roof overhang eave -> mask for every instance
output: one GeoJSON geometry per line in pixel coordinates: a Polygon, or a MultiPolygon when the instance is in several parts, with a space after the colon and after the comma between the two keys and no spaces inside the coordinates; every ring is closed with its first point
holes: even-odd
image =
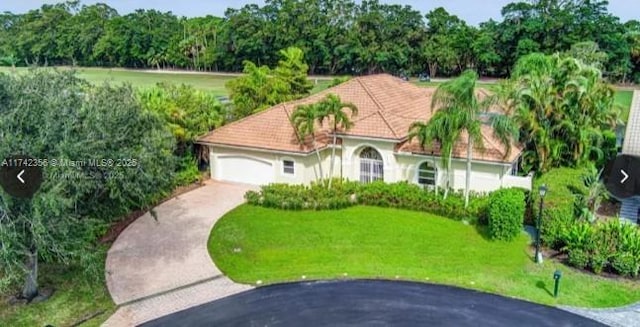
{"type": "MultiPolygon", "coordinates": [[[[196,144],[226,148],[233,149],[248,150],[260,152],[270,153],[274,153],[290,155],[303,156],[308,156],[316,150],[304,151],[292,151],[277,149],[266,148],[246,146],[229,144],[212,142],[201,141],[197,141],[196,144]]],[[[318,150],[322,150],[327,147],[323,147],[318,150]]]]}

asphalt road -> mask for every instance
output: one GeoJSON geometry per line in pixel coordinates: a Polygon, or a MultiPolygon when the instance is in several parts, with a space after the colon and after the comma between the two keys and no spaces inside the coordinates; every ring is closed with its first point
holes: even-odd
{"type": "Polygon", "coordinates": [[[459,327],[504,326],[532,327],[605,326],[597,322],[554,308],[490,294],[441,285],[396,281],[357,280],[353,281],[312,282],[284,284],[262,287],[215,301],[151,321],[141,326],[301,326],[305,327],[330,326],[453,326],[459,327]]]}

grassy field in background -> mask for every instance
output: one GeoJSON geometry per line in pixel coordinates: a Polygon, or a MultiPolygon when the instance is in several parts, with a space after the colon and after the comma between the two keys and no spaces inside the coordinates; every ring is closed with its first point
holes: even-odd
{"type": "MultiPolygon", "coordinates": [[[[76,68],[78,76],[95,84],[106,82],[115,83],[129,83],[136,87],[149,87],[159,83],[189,84],[197,89],[209,91],[218,96],[226,96],[228,92],[225,87],[225,83],[231,79],[235,78],[235,76],[227,76],[207,74],[183,72],[176,72],[174,73],[168,72],[141,71],[118,69],[96,68],[76,68]]],[[[330,84],[330,80],[319,80],[313,91],[318,92],[327,88],[330,84]]],[[[0,67],[0,72],[8,73],[12,71],[10,67],[0,67]]],[[[27,68],[17,68],[16,71],[22,73],[28,70],[27,68]]],[[[58,69],[65,70],[71,69],[67,67],[56,68],[58,69]]]]}
{"type": "MultiPolygon", "coordinates": [[[[198,89],[209,91],[218,96],[227,96],[228,92],[224,84],[229,80],[234,78],[234,76],[181,72],[170,73],[166,72],[142,71],[119,69],[97,68],[77,68],[78,75],[83,78],[94,84],[106,82],[115,83],[130,83],[135,87],[149,87],[159,83],[189,84],[198,89]]],[[[633,92],[628,90],[617,90],[615,96],[615,104],[621,108],[621,118],[623,122],[627,123],[633,92]]],[[[331,81],[327,79],[314,80],[314,86],[313,93],[319,92],[329,87],[331,81]]],[[[411,81],[417,85],[425,87],[431,87],[438,86],[441,82],[418,82],[416,79],[411,81]]],[[[491,90],[495,83],[487,82],[481,82],[477,85],[491,90]]],[[[12,72],[11,67],[0,67],[0,73],[5,72],[12,72]]],[[[20,73],[27,71],[27,68],[17,68],[16,71],[20,73]]],[[[57,69],[71,69],[66,66],[57,69]]]]}
{"type": "MultiPolygon", "coordinates": [[[[168,73],[164,72],[140,71],[121,69],[95,68],[84,68],[80,67],[76,69],[80,77],[85,79],[92,83],[101,83],[105,82],[120,83],[130,83],[135,87],[149,87],[162,82],[181,84],[188,84],[198,89],[210,91],[217,96],[227,96],[228,92],[225,87],[225,83],[235,77],[222,75],[181,72],[168,73]]],[[[615,97],[616,104],[621,108],[622,112],[621,119],[625,122],[627,121],[633,92],[628,90],[617,90],[615,97]]],[[[318,80],[313,80],[315,85],[312,93],[320,92],[325,89],[330,85],[331,81],[325,78],[318,80]]],[[[416,80],[412,80],[416,85],[427,87],[439,86],[440,82],[419,82],[416,80]]],[[[495,83],[487,82],[481,82],[477,85],[491,90],[495,83]]],[[[12,72],[10,67],[0,67],[0,72],[12,72]]],[[[27,71],[27,68],[17,68],[16,71],[20,73],[27,71]]],[[[71,69],[66,66],[58,69],[71,69]]]]}
{"type": "Polygon", "coordinates": [[[640,283],[627,280],[612,280],[576,271],[552,260],[546,260],[542,266],[532,262],[529,236],[523,235],[511,243],[489,241],[476,227],[426,213],[385,208],[359,206],[343,210],[329,211],[287,211],[244,205],[223,216],[213,229],[208,244],[213,261],[225,274],[235,281],[255,285],[258,280],[266,284],[302,280],[303,275],[309,280],[345,278],[366,278],[401,279],[446,284],[485,291],[551,305],[568,305],[590,307],[605,307],[625,305],[640,300],[640,283]],[[554,271],[557,267],[564,272],[558,299],[552,296],[554,271]]]}

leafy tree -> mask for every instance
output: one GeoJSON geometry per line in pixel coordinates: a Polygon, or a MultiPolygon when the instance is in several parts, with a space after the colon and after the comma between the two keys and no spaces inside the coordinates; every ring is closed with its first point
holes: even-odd
{"type": "Polygon", "coordinates": [[[496,22],[492,20],[481,24],[479,29],[474,31],[473,39],[471,42],[472,58],[475,62],[474,65],[481,74],[486,74],[490,73],[495,75],[496,71],[495,65],[500,63],[502,59],[497,48],[497,31],[498,27],[496,22]]]}
{"type": "Polygon", "coordinates": [[[284,83],[288,84],[293,98],[296,99],[308,96],[313,87],[313,85],[307,76],[308,66],[304,61],[304,54],[301,49],[294,47],[290,47],[280,51],[281,58],[282,57],[274,71],[274,75],[284,83]]]}
{"type": "MultiPolygon", "coordinates": [[[[502,10],[502,20],[482,22],[476,29],[442,8],[436,8],[424,16],[410,6],[388,4],[375,0],[267,0],[263,6],[252,4],[236,9],[229,8],[223,17],[210,16],[186,18],[153,10],[140,10],[121,16],[114,9],[102,4],[80,6],[79,1],[69,1],[52,5],[47,4],[23,14],[4,13],[0,17],[0,63],[7,65],[67,65],[71,64],[144,68],[176,68],[204,70],[242,71],[246,60],[259,66],[275,67],[280,59],[280,49],[296,47],[306,54],[306,62],[310,74],[367,74],[383,72],[413,74],[429,70],[432,75],[456,75],[467,69],[476,69],[480,74],[501,77],[508,76],[519,57],[536,52],[550,54],[571,52],[572,46],[594,42],[607,57],[602,63],[603,75],[613,81],[626,81],[631,77],[640,76],[640,69],[635,51],[640,24],[635,21],[624,23],[607,11],[606,1],[560,0],[539,0],[509,3],[502,10]]],[[[581,56],[572,52],[570,56],[581,56]]]]}
{"type": "Polygon", "coordinates": [[[140,90],[137,96],[143,108],[158,114],[164,120],[176,139],[178,155],[183,156],[193,150],[194,143],[198,137],[222,125],[225,117],[222,106],[212,94],[197,90],[188,85],[159,84],[152,88],[140,90]]]}
{"type": "Polygon", "coordinates": [[[569,57],[575,58],[581,61],[585,64],[601,69],[606,61],[608,56],[605,52],[600,51],[598,44],[592,41],[584,41],[572,45],[570,50],[565,54],[569,57]]]}
{"type": "Polygon", "coordinates": [[[230,93],[230,98],[233,102],[233,115],[235,119],[242,118],[269,107],[289,100],[291,100],[290,87],[280,79],[272,75],[271,69],[266,66],[257,67],[254,63],[247,61],[243,72],[245,75],[234,79],[227,82],[226,86],[230,93]]]}
{"type": "Polygon", "coordinates": [[[330,189],[332,184],[332,180],[334,176],[335,152],[337,145],[337,134],[340,131],[348,131],[354,124],[351,119],[357,115],[358,111],[357,107],[353,104],[349,102],[342,102],[339,96],[332,94],[328,94],[326,97],[316,104],[318,112],[318,120],[322,126],[326,121],[330,126],[332,135],[332,150],[329,177],[328,188],[330,189]],[[349,115],[344,111],[349,110],[349,115]]]}
{"type": "Polygon", "coordinates": [[[257,67],[253,62],[246,61],[244,71],[245,75],[229,81],[226,85],[230,92],[230,97],[233,102],[235,118],[241,118],[274,105],[284,102],[308,96],[313,85],[308,80],[306,74],[308,67],[303,61],[304,55],[300,49],[292,47],[279,52],[283,58],[274,70],[266,66],[257,67]]]}
{"type": "Polygon", "coordinates": [[[47,159],[51,164],[44,168],[44,183],[31,200],[14,198],[0,190],[0,283],[5,289],[23,280],[22,295],[29,300],[38,294],[38,262],[59,263],[64,265],[79,264],[95,274],[100,263],[95,261],[101,248],[95,243],[97,234],[104,230],[104,223],[127,212],[133,208],[145,208],[161,193],[169,190],[173,168],[173,139],[157,116],[140,108],[131,88],[126,86],[114,87],[107,85],[92,87],[69,72],[63,73],[39,70],[24,75],[14,76],[0,75],[0,129],[3,140],[0,144],[0,157],[4,158],[15,154],[28,154],[34,158],[47,159]],[[130,167],[88,165],[84,166],[53,165],[52,159],[60,160],[133,159],[130,167]]]}
{"type": "MultiPolygon", "coordinates": [[[[454,15],[450,15],[444,8],[440,7],[431,11],[426,15],[427,21],[427,32],[429,36],[423,46],[423,54],[429,65],[429,72],[432,77],[437,76],[438,70],[452,71],[460,62],[462,55],[461,49],[468,46],[468,43],[460,44],[457,42],[466,37],[465,33],[470,33],[470,30],[463,21],[454,15]]],[[[463,52],[468,52],[465,48],[463,52]]],[[[466,69],[466,67],[461,68],[466,69]]]]}
{"type": "Polygon", "coordinates": [[[312,145],[317,157],[320,176],[320,180],[324,180],[324,174],[322,165],[322,161],[316,141],[316,124],[319,118],[318,104],[311,104],[307,105],[299,105],[291,115],[291,121],[296,130],[298,139],[301,145],[306,144],[307,137],[310,137],[312,145]]]}
{"type": "Polygon", "coordinates": [[[98,4],[82,6],[79,12],[73,16],[67,27],[67,31],[61,36],[64,46],[73,50],[66,52],[66,57],[71,59],[72,63],[79,62],[83,65],[90,66],[98,64],[94,60],[94,55],[93,50],[95,45],[105,32],[106,26],[111,19],[117,17],[117,11],[105,4],[99,3],[98,4]]]}

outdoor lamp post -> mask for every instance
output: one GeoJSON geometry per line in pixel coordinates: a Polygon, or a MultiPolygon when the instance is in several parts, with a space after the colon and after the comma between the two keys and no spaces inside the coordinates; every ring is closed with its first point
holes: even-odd
{"type": "Polygon", "coordinates": [[[536,228],[536,248],[535,259],[537,263],[542,263],[542,255],[540,249],[541,222],[544,200],[547,190],[545,183],[539,187],[540,203],[539,211],[537,219],[536,228]]]}
{"type": "Polygon", "coordinates": [[[554,272],[554,278],[555,282],[554,289],[554,297],[556,297],[556,299],[558,295],[559,283],[562,276],[562,272],[558,269],[554,272]]]}

